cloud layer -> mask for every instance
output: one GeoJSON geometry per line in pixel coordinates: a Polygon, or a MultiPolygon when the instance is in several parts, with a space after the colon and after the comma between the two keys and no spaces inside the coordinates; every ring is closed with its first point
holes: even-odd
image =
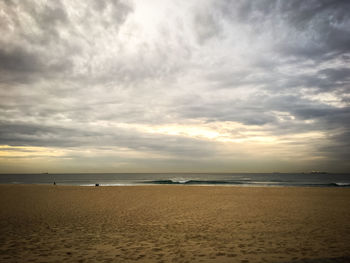
{"type": "Polygon", "coordinates": [[[60,172],[191,171],[229,172],[242,171],[297,171],[322,170],[346,172],[350,167],[350,106],[350,18],[348,1],[271,1],[159,1],[73,1],[69,0],[53,1],[6,0],[0,3],[0,146],[0,172],[18,172],[47,170],[60,172]]]}

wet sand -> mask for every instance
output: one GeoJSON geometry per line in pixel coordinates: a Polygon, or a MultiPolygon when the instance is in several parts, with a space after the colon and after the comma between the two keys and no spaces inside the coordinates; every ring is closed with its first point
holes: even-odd
{"type": "Polygon", "coordinates": [[[250,187],[163,186],[88,187],[21,185],[0,185],[0,262],[192,262],[237,262],[241,263],[256,262],[350,262],[350,189],[340,188],[250,187]]]}

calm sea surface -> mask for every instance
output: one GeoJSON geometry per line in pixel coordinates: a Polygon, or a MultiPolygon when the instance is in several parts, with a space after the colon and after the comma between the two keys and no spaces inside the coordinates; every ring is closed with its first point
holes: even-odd
{"type": "Polygon", "coordinates": [[[323,187],[350,187],[350,174],[316,174],[276,173],[182,173],[121,173],[111,174],[97,173],[75,174],[0,174],[0,184],[53,184],[54,181],[58,185],[70,185],[93,186],[97,184],[104,186],[131,185],[144,185],[153,184],[164,185],[171,184],[194,185],[214,185],[237,186],[300,186],[323,187]]]}

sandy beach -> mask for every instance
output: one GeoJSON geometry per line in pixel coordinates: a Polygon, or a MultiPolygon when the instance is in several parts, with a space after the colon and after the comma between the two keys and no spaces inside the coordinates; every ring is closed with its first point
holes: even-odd
{"type": "Polygon", "coordinates": [[[350,189],[337,188],[257,187],[162,186],[85,187],[67,186],[11,185],[0,185],[0,262],[193,262],[350,262],[350,189]]]}

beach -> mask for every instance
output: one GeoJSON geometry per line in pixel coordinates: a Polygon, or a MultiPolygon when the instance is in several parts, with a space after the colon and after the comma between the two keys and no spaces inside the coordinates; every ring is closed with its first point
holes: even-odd
{"type": "Polygon", "coordinates": [[[97,187],[38,185],[5,185],[0,185],[0,262],[192,262],[350,262],[350,188],[292,187],[243,187],[166,185],[97,187]]]}

